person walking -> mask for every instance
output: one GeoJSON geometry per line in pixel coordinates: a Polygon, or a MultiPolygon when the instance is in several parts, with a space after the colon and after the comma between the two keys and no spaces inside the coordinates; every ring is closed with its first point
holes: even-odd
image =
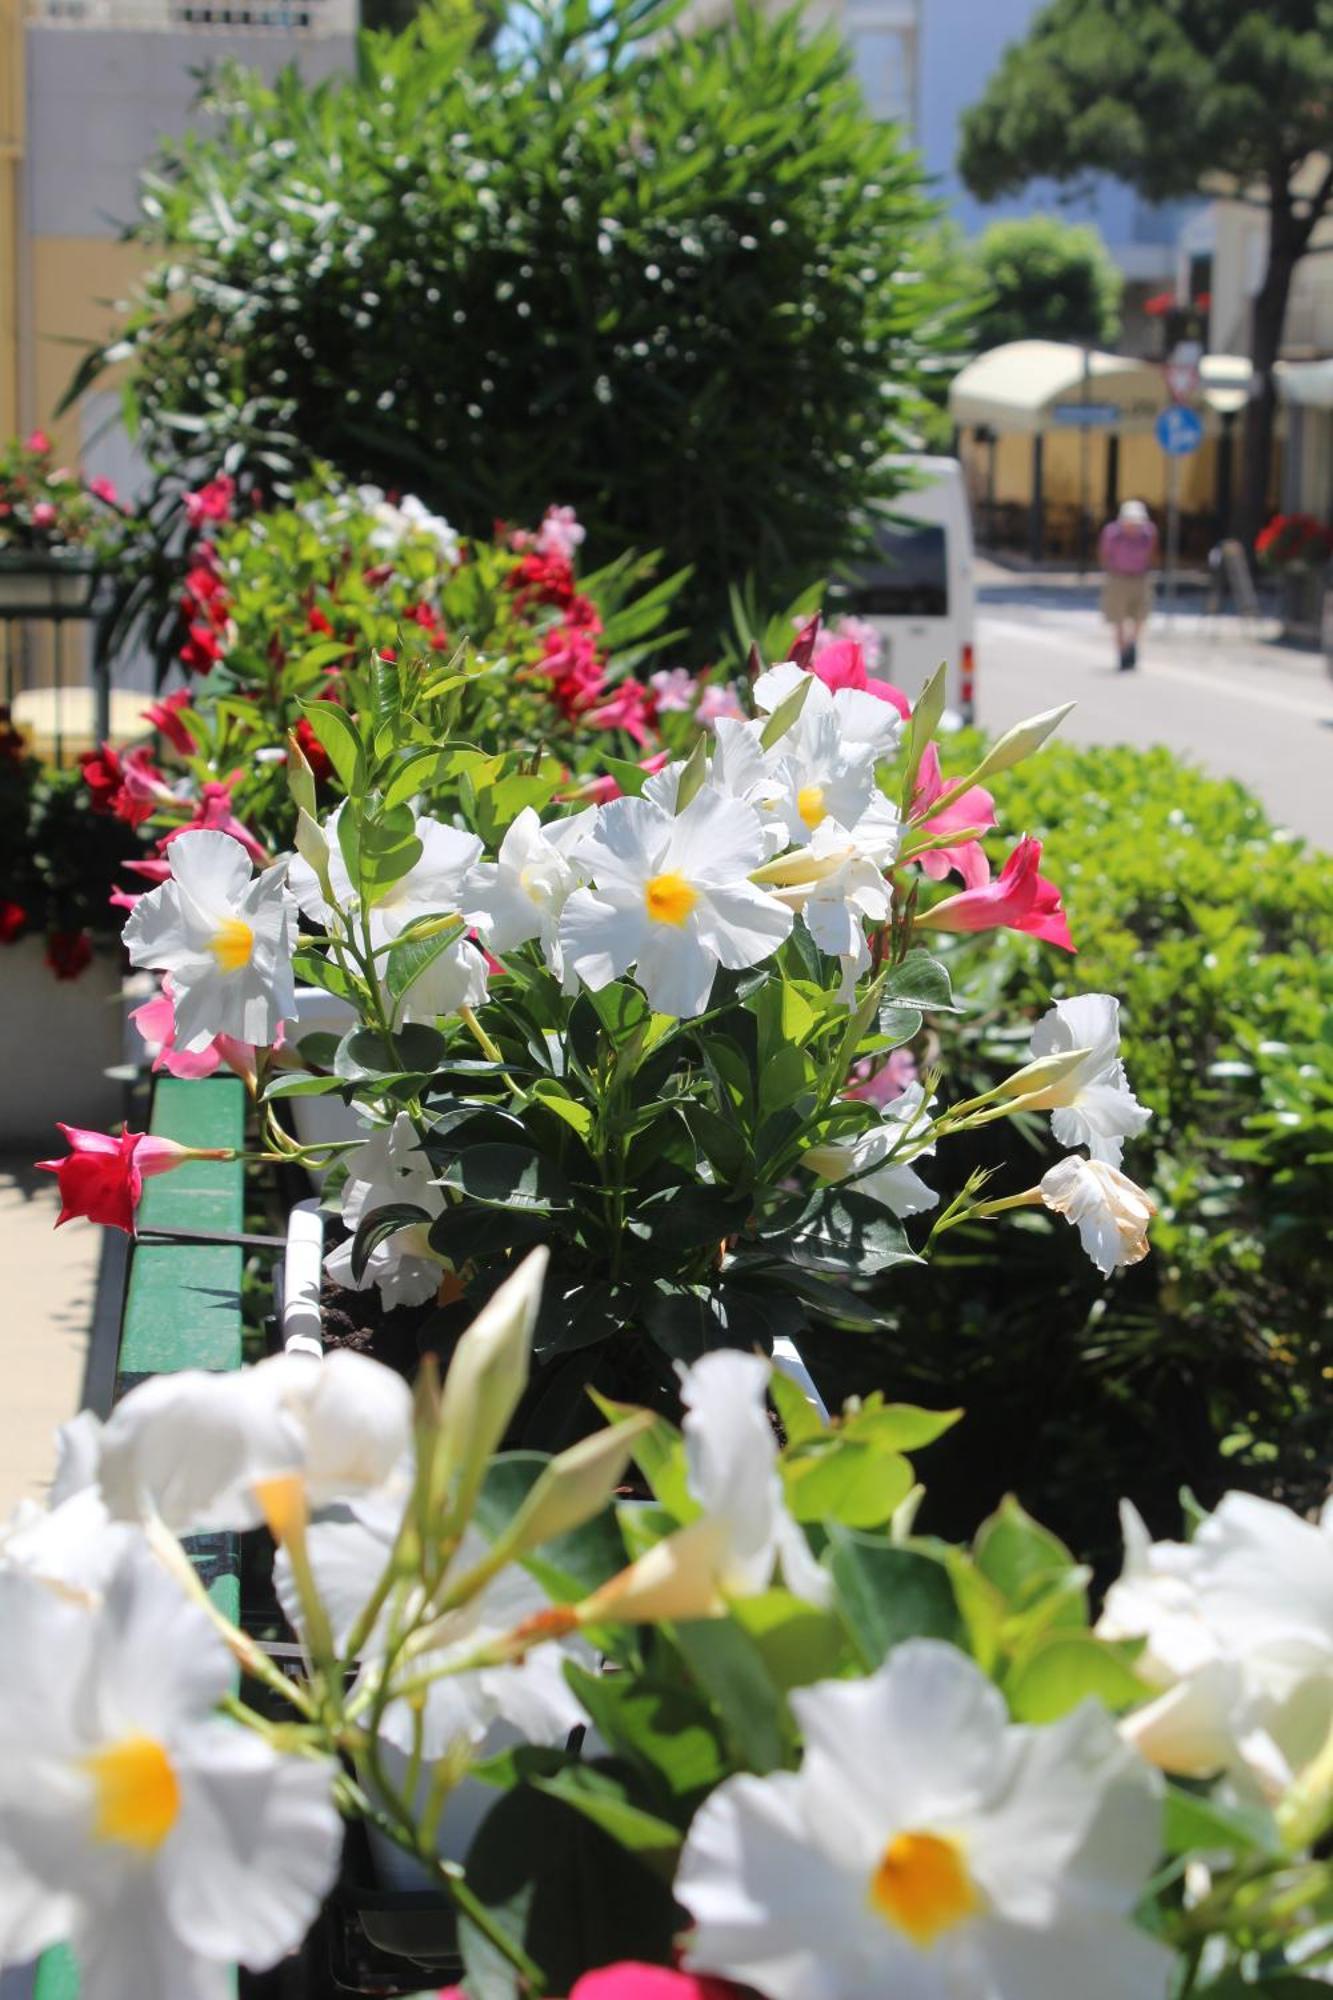
{"type": "Polygon", "coordinates": [[[1121,504],[1117,517],[1103,528],[1099,540],[1099,560],[1104,573],[1101,599],[1104,618],[1114,629],[1120,671],[1130,671],[1137,666],[1138,640],[1151,611],[1151,586],[1149,573],[1157,560],[1158,535],[1144,502],[1132,498],[1121,504]]]}

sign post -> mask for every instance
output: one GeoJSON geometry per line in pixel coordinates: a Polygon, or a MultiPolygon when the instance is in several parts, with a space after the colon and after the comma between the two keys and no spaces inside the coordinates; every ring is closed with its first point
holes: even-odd
{"type": "Polygon", "coordinates": [[[1167,528],[1164,574],[1167,620],[1173,617],[1179,546],[1179,461],[1197,449],[1203,438],[1203,423],[1195,412],[1182,404],[1173,404],[1162,411],[1156,420],[1154,431],[1157,442],[1168,458],[1168,495],[1167,528]]]}

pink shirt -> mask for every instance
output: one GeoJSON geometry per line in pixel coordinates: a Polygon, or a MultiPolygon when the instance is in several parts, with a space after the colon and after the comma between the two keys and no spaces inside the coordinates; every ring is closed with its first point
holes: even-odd
{"type": "Polygon", "coordinates": [[[1157,532],[1152,523],[1138,524],[1124,522],[1117,519],[1108,523],[1102,531],[1099,540],[1099,559],[1104,570],[1110,574],[1129,575],[1143,575],[1152,567],[1157,551],[1157,532]]]}

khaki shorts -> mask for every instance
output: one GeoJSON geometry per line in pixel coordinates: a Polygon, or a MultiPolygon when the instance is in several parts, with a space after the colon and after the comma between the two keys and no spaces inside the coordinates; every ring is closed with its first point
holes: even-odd
{"type": "Polygon", "coordinates": [[[1145,574],[1132,575],[1108,572],[1103,579],[1101,605],[1104,619],[1111,624],[1131,622],[1142,626],[1147,620],[1151,611],[1152,597],[1150,578],[1145,574]]]}

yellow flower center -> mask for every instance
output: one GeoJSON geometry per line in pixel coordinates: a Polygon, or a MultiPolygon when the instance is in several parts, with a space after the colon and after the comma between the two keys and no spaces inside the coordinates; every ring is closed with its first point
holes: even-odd
{"type": "Polygon", "coordinates": [[[211,942],[211,949],[221,971],[228,974],[238,972],[250,964],[254,946],[254,934],[252,928],[240,918],[228,918],[223,920],[214,933],[211,942]]]}
{"type": "Polygon", "coordinates": [[[656,921],[679,926],[683,924],[698,900],[698,891],[679,873],[669,872],[652,877],[645,886],[644,896],[649,915],[656,921]]]}
{"type": "Polygon", "coordinates": [[[819,825],[826,816],[825,795],[823,787],[818,785],[807,785],[798,791],[796,803],[799,815],[807,827],[812,830],[819,825]]]}
{"type": "Polygon", "coordinates": [[[98,1841],[120,1843],[146,1854],[155,1851],[168,1836],[180,1812],[180,1787],[164,1744],[144,1735],[130,1735],[103,1747],[84,1760],[94,1782],[94,1836],[98,1841]]]}
{"type": "Polygon", "coordinates": [[[870,1882],[870,1903],[880,1916],[906,1934],[916,1946],[926,1947],[981,1907],[981,1897],[969,1875],[958,1844],[947,1838],[927,1832],[902,1832],[890,1840],[870,1882]]]}

